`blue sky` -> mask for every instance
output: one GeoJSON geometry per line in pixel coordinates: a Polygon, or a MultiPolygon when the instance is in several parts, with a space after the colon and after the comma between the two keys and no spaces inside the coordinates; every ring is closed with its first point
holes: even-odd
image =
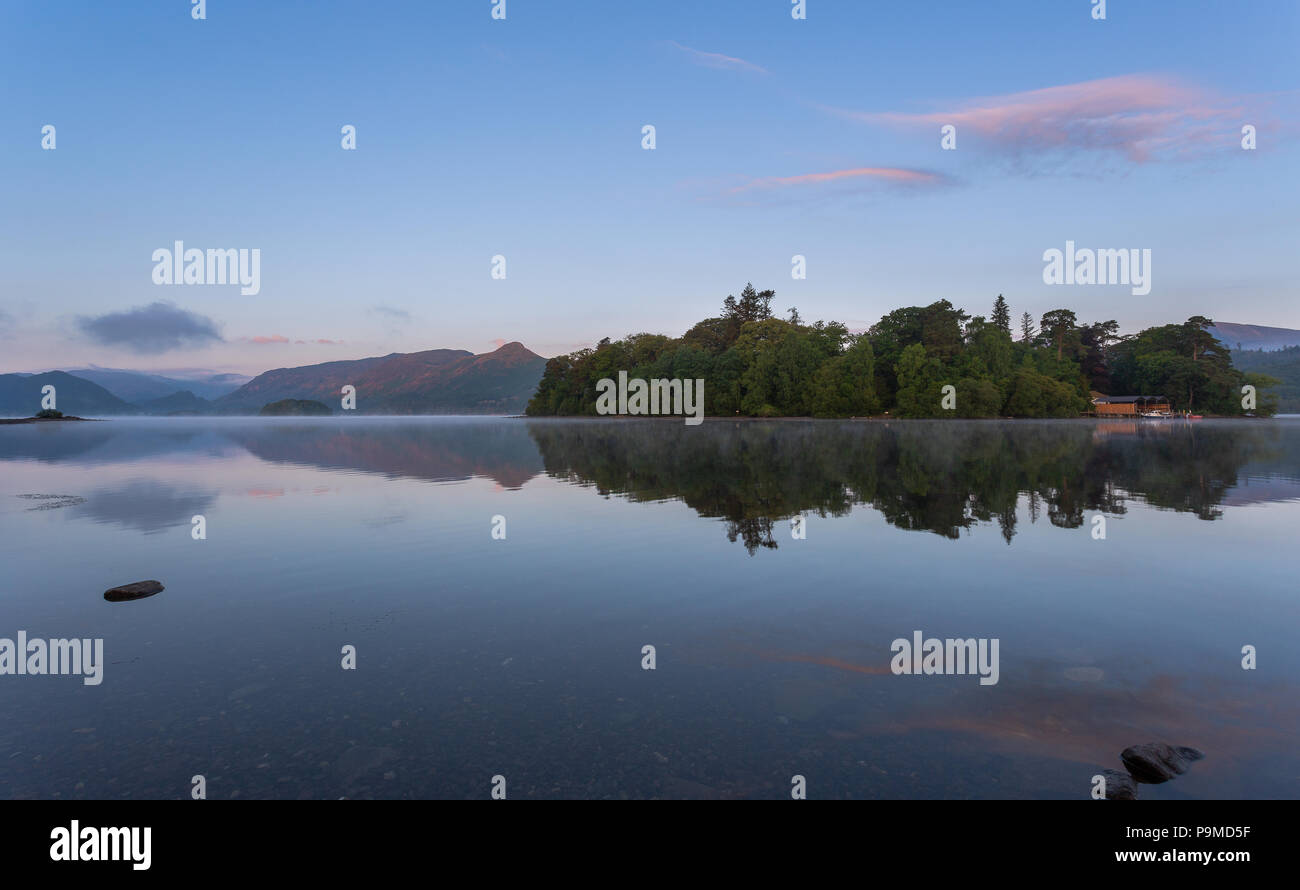
{"type": "Polygon", "coordinates": [[[774,307],[864,328],[891,309],[945,298],[979,314],[1002,292],[1016,314],[1073,307],[1084,321],[1116,318],[1127,332],[1201,313],[1219,320],[1300,328],[1297,246],[1300,3],[1266,0],[1242,4],[1108,1],[1106,21],[1093,20],[1091,0],[875,3],[808,0],[806,21],[792,20],[787,0],[614,2],[508,0],[505,21],[491,19],[492,0],[381,3],[208,1],[206,21],[191,19],[189,2],[0,2],[0,351],[0,371],[85,365],[246,371],[448,346],[481,353],[514,339],[547,356],[644,329],[677,335],[749,282],[778,292],[774,307]],[[179,239],[189,247],[261,249],[261,293],[243,297],[236,286],[155,286],[151,253],[179,239]],[[1152,249],[1152,291],[1143,297],[1122,286],[1046,286],[1041,254],[1069,240],[1083,247],[1152,249]],[[170,304],[155,321],[182,324],[172,349],[94,321],[161,302],[170,304]],[[941,150],[939,126],[957,121],[957,150],[941,150]],[[1258,150],[1241,149],[1241,125],[1257,127],[1258,150]],[[340,149],[342,125],[357,127],[357,151],[340,149]],[[807,280],[791,280],[792,255],[807,256],[807,280]],[[57,126],[57,149],[41,150],[42,125],[57,126]],[[507,280],[489,276],[495,254],[507,257],[507,280]],[[656,126],[656,150],[641,149],[643,125],[656,126]]]}

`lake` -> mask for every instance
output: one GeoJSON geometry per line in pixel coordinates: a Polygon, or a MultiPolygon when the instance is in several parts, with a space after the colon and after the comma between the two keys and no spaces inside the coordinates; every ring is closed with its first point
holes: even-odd
{"type": "Polygon", "coordinates": [[[1174,782],[1141,788],[1142,799],[1300,797],[1297,531],[1300,520],[1300,421],[708,421],[341,417],[337,418],[162,418],[0,427],[0,517],[5,571],[0,589],[0,638],[103,638],[102,683],[87,686],[78,676],[0,676],[0,798],[186,798],[199,774],[210,798],[485,798],[500,775],[510,798],[789,798],[794,775],[804,776],[809,798],[1080,798],[1128,745],[1156,740],[1199,748],[1207,756],[1174,782]],[[924,636],[998,640],[997,683],[968,674],[894,675],[891,642],[924,636]],[[105,589],[151,578],[167,589],[145,600],[106,602],[105,589]],[[1242,669],[1243,646],[1256,647],[1258,669],[1242,669]],[[355,669],[343,669],[343,647],[355,646],[355,669]]]}

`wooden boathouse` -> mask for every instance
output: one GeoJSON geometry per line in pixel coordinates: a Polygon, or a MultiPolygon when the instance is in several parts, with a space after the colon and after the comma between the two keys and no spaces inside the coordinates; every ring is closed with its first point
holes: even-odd
{"type": "Polygon", "coordinates": [[[1109,396],[1093,393],[1091,414],[1098,416],[1136,416],[1153,414],[1172,415],[1171,404],[1166,397],[1158,395],[1135,395],[1109,396]]]}

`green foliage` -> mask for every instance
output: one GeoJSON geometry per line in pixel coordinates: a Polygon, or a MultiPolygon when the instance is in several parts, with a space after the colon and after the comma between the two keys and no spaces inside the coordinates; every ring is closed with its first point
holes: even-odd
{"type": "MultiPolygon", "coordinates": [[[[1182,324],[1173,324],[1147,329],[1132,337],[1121,340],[1107,351],[1111,385],[1114,390],[1134,394],[1167,396],[1175,410],[1232,415],[1242,415],[1241,387],[1251,382],[1242,371],[1234,367],[1229,349],[1209,333],[1212,321],[1199,315],[1182,324]]],[[[1256,413],[1262,414],[1277,404],[1276,397],[1261,391],[1256,413]]],[[[1258,388],[1278,385],[1272,378],[1264,378],[1258,388]]]]}
{"type": "Polygon", "coordinates": [[[42,409],[33,416],[38,419],[56,419],[61,418],[65,415],[60,411],[51,409],[42,409]]]}
{"type": "Polygon", "coordinates": [[[992,323],[1000,328],[1010,337],[1011,332],[1011,318],[1009,306],[1003,296],[999,294],[995,301],[991,316],[992,323]]]}
{"type": "Polygon", "coordinates": [[[941,389],[946,377],[943,366],[938,359],[929,354],[923,344],[917,343],[905,348],[896,366],[897,386],[895,413],[900,417],[909,418],[935,417],[941,414],[941,389]]]}
{"type": "Polygon", "coordinates": [[[1014,417],[1066,417],[1077,416],[1085,407],[1084,400],[1067,384],[1037,371],[1031,357],[1027,356],[1013,377],[1010,395],[1004,407],[1004,414],[1014,417]]]}
{"type": "Polygon", "coordinates": [[[1121,339],[1114,320],[1081,325],[1073,311],[1059,308],[1043,314],[1038,330],[1028,312],[1022,317],[1019,341],[1012,341],[1010,308],[999,294],[990,319],[970,316],[946,300],[892,310],[864,334],[851,334],[841,322],[803,323],[793,309],[788,319],[774,317],[769,308],[775,292],[746,286],[739,297],[727,296],[720,315],[700,321],[679,338],[643,333],[550,359],[526,413],[530,415],[594,415],[598,381],[626,371],[628,378],[705,380],[705,411],[708,415],[862,417],[884,412],[899,417],[1075,417],[1089,410],[1089,392],[1168,396],[1176,409],[1240,415],[1240,387],[1251,382],[1260,392],[1256,413],[1267,414],[1277,409],[1278,399],[1263,391],[1278,384],[1272,377],[1247,375],[1233,367],[1228,351],[1207,330],[1214,323],[1200,316],[1121,339]],[[956,387],[956,410],[943,408],[943,386],[956,387]]]}
{"type": "Polygon", "coordinates": [[[1286,413],[1300,413],[1300,346],[1293,346],[1282,349],[1269,351],[1257,350],[1232,352],[1233,362],[1246,374],[1246,381],[1262,389],[1261,385],[1250,378],[1262,376],[1274,381],[1272,398],[1277,402],[1277,410],[1286,413]]]}

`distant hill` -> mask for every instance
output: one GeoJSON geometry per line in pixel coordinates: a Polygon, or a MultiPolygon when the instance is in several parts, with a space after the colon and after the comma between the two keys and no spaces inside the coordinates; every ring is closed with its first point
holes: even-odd
{"type": "Polygon", "coordinates": [[[211,413],[212,406],[210,401],[200,397],[185,389],[160,398],[142,401],[137,403],[138,407],[146,413],[154,415],[181,414],[204,414],[211,413]]]}
{"type": "Polygon", "coordinates": [[[1278,396],[1278,412],[1290,414],[1300,413],[1300,346],[1294,346],[1283,349],[1268,351],[1260,350],[1232,352],[1233,365],[1246,372],[1267,374],[1283,382],[1273,390],[1278,396]]]}
{"type": "Polygon", "coordinates": [[[142,413],[137,407],[116,396],[100,385],[62,371],[53,371],[37,374],[0,374],[0,417],[30,417],[41,409],[42,389],[46,384],[56,386],[56,409],[67,415],[96,416],[142,413]]]}
{"type": "Polygon", "coordinates": [[[286,399],[310,399],[322,402],[334,410],[340,403],[342,386],[356,386],[356,411],[363,414],[519,414],[535,391],[547,361],[515,341],[489,353],[478,355],[462,350],[441,349],[273,370],[260,375],[232,393],[212,402],[215,411],[230,414],[256,414],[265,404],[286,399]]]}
{"type": "Polygon", "coordinates": [[[209,400],[214,399],[234,391],[250,379],[246,375],[223,373],[202,372],[191,378],[170,377],[151,373],[131,370],[92,367],[76,369],[69,369],[67,373],[100,385],[119,398],[131,403],[140,403],[162,398],[178,392],[188,391],[200,398],[209,400]]]}
{"type": "Polygon", "coordinates": [[[1275,350],[1300,345],[1300,330],[1265,326],[1218,322],[1208,330],[1232,350],[1275,350]]]}

